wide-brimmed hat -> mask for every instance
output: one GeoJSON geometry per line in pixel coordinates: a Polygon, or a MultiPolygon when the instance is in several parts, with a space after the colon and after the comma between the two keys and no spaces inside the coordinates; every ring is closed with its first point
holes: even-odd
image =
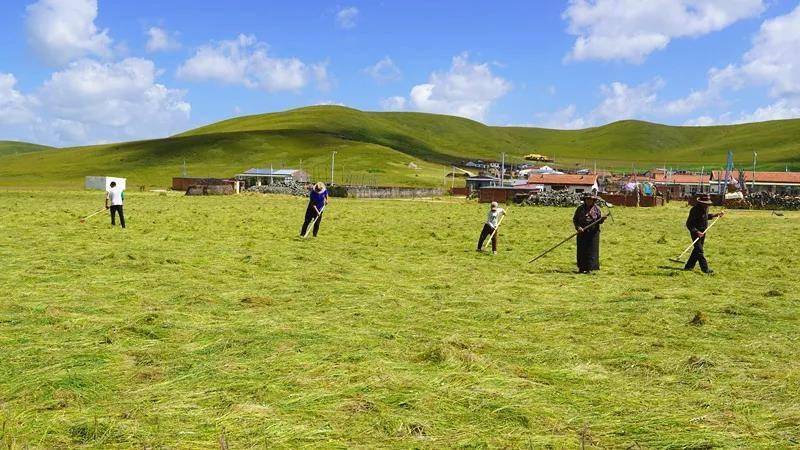
{"type": "Polygon", "coordinates": [[[581,196],[581,200],[585,201],[585,200],[589,199],[598,200],[600,199],[600,197],[592,193],[583,193],[581,196]]]}
{"type": "Polygon", "coordinates": [[[324,183],[322,182],[318,182],[314,185],[314,189],[318,192],[321,192],[325,190],[326,187],[324,183]]]}
{"type": "Polygon", "coordinates": [[[708,194],[704,194],[699,196],[698,196],[696,200],[696,203],[708,205],[713,205],[713,203],[709,195],[708,194]]]}
{"type": "Polygon", "coordinates": [[[491,203],[490,208],[493,210],[498,208],[498,202],[494,201],[492,202],[491,203]]]}

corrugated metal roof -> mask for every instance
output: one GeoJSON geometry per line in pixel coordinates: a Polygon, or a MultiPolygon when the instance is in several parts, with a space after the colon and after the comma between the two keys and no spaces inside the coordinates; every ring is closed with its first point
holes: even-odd
{"type": "Polygon", "coordinates": [[[275,170],[271,169],[251,168],[246,171],[242,174],[249,175],[260,175],[267,176],[271,175],[276,176],[290,176],[297,172],[297,169],[281,169],[275,170]]]}

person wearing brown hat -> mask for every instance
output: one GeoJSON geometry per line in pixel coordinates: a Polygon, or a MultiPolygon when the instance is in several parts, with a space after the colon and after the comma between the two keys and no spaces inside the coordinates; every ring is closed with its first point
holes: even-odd
{"type": "Polygon", "coordinates": [[[703,272],[709,274],[714,273],[709,267],[704,254],[704,248],[705,232],[709,226],[708,221],[724,215],[724,211],[716,214],[709,214],[709,208],[713,203],[708,194],[703,194],[696,199],[695,204],[691,209],[686,222],[686,226],[690,232],[690,237],[695,243],[691,254],[685,265],[684,270],[693,270],[697,263],[703,272]]]}
{"type": "Polygon", "coordinates": [[[586,193],[582,197],[583,203],[577,208],[573,216],[573,222],[577,235],[577,264],[579,273],[587,274],[594,270],[600,270],[599,259],[600,225],[606,220],[597,204],[598,196],[586,193]]]}
{"type": "Polygon", "coordinates": [[[487,218],[480,235],[477,246],[477,251],[482,253],[484,243],[487,237],[491,236],[491,242],[493,255],[497,253],[497,245],[498,235],[497,231],[502,217],[506,214],[504,209],[499,207],[498,202],[492,202],[490,208],[487,218]]]}

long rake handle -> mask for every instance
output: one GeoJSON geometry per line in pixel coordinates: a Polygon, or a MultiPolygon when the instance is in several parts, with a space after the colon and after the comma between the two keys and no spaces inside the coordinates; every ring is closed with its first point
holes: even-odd
{"type": "Polygon", "coordinates": [[[313,227],[318,218],[320,217],[325,208],[323,205],[322,209],[318,210],[317,209],[318,213],[316,217],[314,217],[307,227],[305,235],[302,237],[307,238],[313,227]]]}
{"type": "Polygon", "coordinates": [[[500,225],[505,217],[505,214],[503,214],[498,222],[497,227],[495,227],[493,231],[490,235],[486,241],[484,241],[482,248],[485,248],[488,244],[494,237],[498,230],[500,225]]]}
{"type": "MultiPolygon", "coordinates": [[[[698,237],[674,260],[680,260],[684,255],[687,252],[699,241],[700,237],[698,237]]],[[[718,216],[704,231],[704,236],[714,225],[721,217],[722,216],[718,216]]]]}
{"type": "Polygon", "coordinates": [[[83,221],[87,220],[87,219],[92,217],[105,211],[106,209],[107,208],[103,208],[81,219],[83,221]]]}
{"type": "MultiPolygon", "coordinates": [[[[528,262],[531,263],[541,258],[562,245],[574,237],[579,233],[577,231],[572,234],[564,239],[560,242],[528,262]]],[[[584,227],[584,231],[588,229],[601,222],[608,215],[606,215],[588,225],[584,227]]]]}

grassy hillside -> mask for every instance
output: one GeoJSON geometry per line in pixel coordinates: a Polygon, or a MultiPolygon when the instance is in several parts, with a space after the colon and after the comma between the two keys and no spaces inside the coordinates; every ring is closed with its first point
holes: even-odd
{"type": "Polygon", "coordinates": [[[337,150],[337,181],[344,181],[348,175],[369,176],[380,184],[435,186],[442,184],[444,167],[469,157],[499,159],[502,151],[513,161],[532,151],[552,156],[564,167],[596,165],[602,168],[628,168],[633,164],[640,168],[665,165],[686,168],[703,166],[716,168],[724,165],[728,149],[735,152],[737,164],[750,168],[753,151],[758,151],[760,170],[791,168],[800,169],[800,119],[715,127],[674,127],[638,121],[624,121],[585,130],[555,130],[513,127],[491,127],[464,118],[411,112],[365,112],[339,106],[317,106],[281,112],[235,118],[209,125],[169,138],[145,141],[0,156],[0,186],[22,186],[41,185],[79,187],[84,176],[103,174],[129,177],[132,185],[168,186],[172,176],[181,175],[184,159],[192,176],[230,176],[250,167],[303,167],[324,180],[330,178],[330,154],[337,150]],[[409,162],[417,164],[421,170],[408,169],[409,162]]]}
{"type": "Polygon", "coordinates": [[[331,133],[348,139],[378,143],[433,161],[451,162],[468,156],[499,159],[499,152],[507,152],[511,158],[519,158],[528,153],[535,152],[553,156],[565,163],[598,161],[602,165],[626,167],[632,161],[644,166],[669,164],[685,166],[724,165],[728,150],[733,150],[740,164],[750,164],[753,151],[758,151],[760,163],[781,167],[786,163],[800,168],[800,119],[714,127],[677,127],[630,120],[582,130],[556,130],[515,127],[491,127],[463,118],[421,113],[365,112],[337,106],[321,106],[231,119],[189,131],[185,135],[240,131],[299,129],[331,133]]]}
{"type": "Polygon", "coordinates": [[[478,254],[473,250],[487,207],[470,202],[332,200],[317,239],[296,239],[305,208],[305,199],[275,196],[193,197],[132,192],[126,200],[127,230],[111,229],[105,214],[81,224],[77,218],[102,206],[102,193],[0,192],[0,293],[0,448],[218,448],[223,433],[230,448],[489,448],[626,449],[796,448],[800,439],[800,349],[796,325],[800,312],[796,267],[800,213],[732,212],[718,225],[706,248],[715,276],[683,272],[667,261],[687,244],[682,206],[620,210],[602,229],[602,271],[590,276],[575,275],[573,241],[532,265],[524,262],[568,234],[572,211],[566,208],[513,208],[501,229],[499,255],[478,254]],[[705,323],[689,323],[698,310],[705,323]]]}
{"type": "Polygon", "coordinates": [[[41,145],[15,141],[0,141],[0,156],[18,154],[35,152],[43,150],[53,149],[53,147],[45,146],[41,145]]]}
{"type": "Polygon", "coordinates": [[[240,132],[178,137],[156,140],[87,147],[14,156],[0,158],[0,186],[10,187],[24,186],[78,188],[82,186],[84,175],[106,175],[128,177],[129,190],[141,185],[149,187],[169,187],[172,176],[181,176],[185,160],[189,176],[229,177],[252,167],[301,167],[319,179],[329,180],[331,152],[336,151],[335,178],[340,181],[354,175],[369,176],[379,184],[437,186],[442,184],[443,174],[441,167],[383,146],[367,142],[349,141],[329,134],[290,130],[270,132],[240,132]],[[413,161],[419,169],[414,170],[407,166],[413,161]]]}

